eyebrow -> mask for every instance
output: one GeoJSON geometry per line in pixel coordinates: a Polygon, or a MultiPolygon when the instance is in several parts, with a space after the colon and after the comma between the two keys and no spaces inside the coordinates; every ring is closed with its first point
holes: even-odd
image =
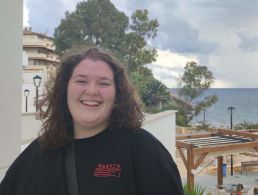
{"type": "MultiPolygon", "coordinates": [[[[82,78],[88,78],[88,76],[87,75],[83,75],[79,74],[80,75],[76,75],[71,78],[71,79],[82,78]]],[[[113,79],[106,77],[100,77],[100,80],[107,80],[113,82],[114,82],[114,79],[113,79]]]]}

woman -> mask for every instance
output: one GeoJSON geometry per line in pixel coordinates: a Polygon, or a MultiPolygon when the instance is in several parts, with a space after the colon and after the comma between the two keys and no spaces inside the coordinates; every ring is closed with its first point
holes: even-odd
{"type": "Polygon", "coordinates": [[[8,170],[0,186],[0,194],[53,195],[78,195],[86,194],[93,195],[173,195],[179,195],[183,194],[180,176],[177,167],[169,153],[159,141],[146,131],[140,128],[143,118],[136,96],[123,67],[109,54],[93,47],[84,53],[71,56],[64,61],[59,68],[54,82],[49,86],[47,95],[40,103],[40,117],[44,121],[39,138],[32,142],[15,161],[8,170]]]}

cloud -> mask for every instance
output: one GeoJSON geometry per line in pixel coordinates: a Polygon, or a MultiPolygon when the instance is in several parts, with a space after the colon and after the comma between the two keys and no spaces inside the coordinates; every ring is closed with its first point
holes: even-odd
{"type": "Polygon", "coordinates": [[[177,86],[177,82],[178,78],[183,72],[185,64],[190,61],[194,61],[198,62],[198,59],[194,56],[190,56],[182,55],[168,51],[158,50],[158,57],[155,63],[153,63],[147,66],[151,69],[153,73],[155,78],[162,80],[165,85],[170,88],[174,88],[177,86]]]}
{"type": "Polygon", "coordinates": [[[29,10],[27,6],[28,0],[24,0],[23,7],[23,27],[29,27],[30,26],[29,21],[29,10]]]}
{"type": "Polygon", "coordinates": [[[244,34],[239,33],[240,41],[239,47],[244,51],[250,51],[248,52],[258,51],[258,36],[249,37],[244,34]]]}
{"type": "Polygon", "coordinates": [[[234,87],[234,83],[230,82],[232,81],[225,80],[221,79],[223,80],[217,79],[216,78],[214,85],[213,84],[212,88],[225,88],[226,85],[228,87],[226,88],[230,88],[234,87]]]}
{"type": "Polygon", "coordinates": [[[160,1],[156,1],[142,0],[140,1],[134,0],[129,1],[123,6],[130,16],[134,10],[139,9],[146,9],[149,11],[151,18],[154,18],[158,19],[160,25],[159,28],[158,35],[153,42],[154,46],[160,49],[165,50],[169,50],[173,52],[184,53],[186,54],[191,53],[209,53],[215,50],[217,46],[215,43],[209,41],[201,40],[199,34],[199,30],[192,25],[183,15],[180,9],[180,2],[178,1],[164,0],[160,1]],[[130,12],[127,10],[132,10],[130,12]]]}
{"type": "Polygon", "coordinates": [[[49,35],[53,35],[54,31],[55,28],[59,25],[62,18],[64,18],[65,12],[66,11],[70,11],[74,9],[77,2],[81,1],[79,0],[75,0],[71,1],[67,0],[39,0],[41,1],[33,0],[27,0],[28,2],[28,8],[30,11],[29,13],[30,23],[32,30],[37,32],[49,34],[49,35]]]}
{"type": "Polygon", "coordinates": [[[228,88],[232,87],[243,88],[247,87],[250,88],[257,88],[258,86],[258,82],[257,78],[258,68],[257,64],[258,60],[258,51],[254,52],[244,52],[241,50],[235,50],[234,52],[223,55],[214,55],[210,56],[209,61],[210,68],[214,74],[215,75],[216,83],[219,83],[220,87],[224,87],[228,88]],[[224,86],[220,85],[224,84],[224,86]]]}
{"type": "MultiPolygon", "coordinates": [[[[224,87],[257,87],[258,79],[257,75],[258,73],[258,30],[257,26],[258,16],[258,5],[257,0],[211,0],[207,1],[201,0],[190,1],[186,0],[162,0],[158,1],[140,0],[111,0],[117,9],[124,12],[130,17],[133,11],[137,9],[147,9],[150,14],[150,18],[157,18],[160,24],[157,36],[151,44],[157,49],[165,51],[160,56],[157,61],[150,66],[157,78],[161,78],[166,83],[171,83],[168,85],[174,85],[175,76],[183,73],[183,68],[186,62],[184,59],[197,59],[200,65],[206,65],[213,73],[216,79],[215,86],[224,87]],[[173,60],[182,58],[183,63],[173,60]],[[170,53],[167,57],[165,52],[170,53]]],[[[25,18],[23,23],[31,26],[34,31],[53,35],[54,30],[59,24],[66,10],[74,10],[77,2],[82,0],[24,0],[25,5],[24,12],[25,18]],[[26,19],[26,13],[30,15],[26,19]]]]}

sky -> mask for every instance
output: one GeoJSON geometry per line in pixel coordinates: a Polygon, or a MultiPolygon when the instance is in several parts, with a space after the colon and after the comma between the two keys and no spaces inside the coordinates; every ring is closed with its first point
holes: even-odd
{"type": "MultiPolygon", "coordinates": [[[[158,50],[158,57],[156,62],[148,65],[152,70],[155,77],[171,88],[177,87],[178,78],[183,74],[185,63],[191,61],[195,61],[200,65],[205,65],[213,74],[215,78],[214,88],[258,88],[258,0],[155,0],[110,0],[119,11],[123,11],[129,18],[135,9],[148,9],[151,18],[156,18],[159,22],[159,28],[157,36],[150,44],[158,50]]],[[[59,25],[61,20],[64,16],[65,11],[74,11],[77,3],[82,1],[80,0],[24,0],[24,26],[30,26],[34,32],[45,33],[52,37],[55,28],[59,25]]]]}

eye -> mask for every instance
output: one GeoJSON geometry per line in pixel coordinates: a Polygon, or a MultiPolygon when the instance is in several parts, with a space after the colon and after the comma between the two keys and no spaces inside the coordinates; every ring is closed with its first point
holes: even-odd
{"type": "Polygon", "coordinates": [[[111,83],[107,82],[100,82],[99,85],[102,86],[111,86],[111,83]]]}
{"type": "Polygon", "coordinates": [[[85,80],[84,80],[77,80],[74,82],[81,84],[85,84],[89,82],[85,80]]]}

